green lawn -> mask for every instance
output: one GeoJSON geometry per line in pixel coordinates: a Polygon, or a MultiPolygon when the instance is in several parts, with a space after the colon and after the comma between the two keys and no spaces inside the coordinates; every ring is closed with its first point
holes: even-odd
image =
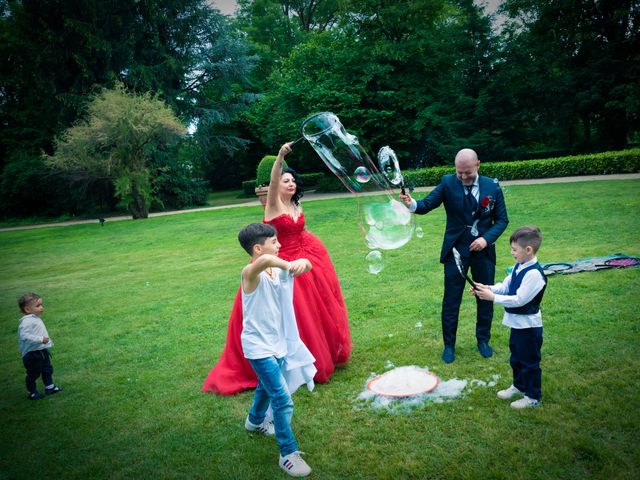
{"type": "MultiPolygon", "coordinates": [[[[0,478],[126,479],[151,478],[254,479],[287,477],[278,467],[275,440],[251,435],[242,428],[253,393],[224,397],[200,393],[201,383],[223,348],[228,316],[246,256],[235,239],[241,226],[262,219],[260,206],[115,222],[0,233],[0,419],[0,478]],[[45,304],[44,319],[53,341],[54,380],[66,389],[62,394],[36,402],[26,401],[24,374],[17,347],[18,295],[31,290],[42,294],[45,304]]],[[[490,359],[480,358],[475,346],[472,296],[463,301],[455,363],[441,363],[440,305],[442,293],[442,270],[438,260],[444,224],[444,209],[416,218],[425,235],[398,250],[385,252],[385,270],[377,276],[366,273],[366,246],[355,219],[355,200],[348,199],[305,202],[308,227],[324,241],[335,262],[349,310],[354,350],[349,364],[335,374],[330,383],[296,393],[293,427],[316,479],[374,478],[387,479],[633,479],[640,478],[640,372],[639,325],[640,299],[640,268],[551,276],[544,303],[543,407],[516,412],[494,394],[510,384],[508,329],[500,324],[503,309],[496,307],[492,343],[496,354],[490,359]],[[461,398],[402,411],[377,410],[357,399],[372,372],[384,373],[386,364],[426,366],[443,379],[491,380],[495,374],[500,376],[496,387],[473,387],[461,398]]],[[[497,245],[499,277],[511,263],[508,235],[518,226],[536,223],[545,235],[539,258],[543,263],[618,253],[639,255],[640,180],[622,180],[507,187],[505,192],[511,223],[497,245]]]]}
{"type": "Polygon", "coordinates": [[[225,191],[212,192],[208,195],[207,207],[246,203],[257,200],[257,197],[253,195],[249,196],[245,195],[243,190],[229,190],[225,191]]]}

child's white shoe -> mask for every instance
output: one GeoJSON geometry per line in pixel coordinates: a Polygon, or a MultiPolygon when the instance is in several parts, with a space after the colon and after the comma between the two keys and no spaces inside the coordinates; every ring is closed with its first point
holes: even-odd
{"type": "Polygon", "coordinates": [[[248,416],[247,417],[245,423],[245,429],[251,432],[257,433],[265,435],[275,435],[275,430],[273,422],[265,420],[262,424],[258,425],[251,423],[248,416]]]}
{"type": "Polygon", "coordinates": [[[497,397],[501,399],[506,400],[510,399],[516,396],[523,396],[524,392],[521,391],[513,385],[512,384],[509,388],[497,392],[497,397]]]}
{"type": "Polygon", "coordinates": [[[539,406],[542,403],[538,400],[530,398],[525,395],[523,398],[513,402],[509,405],[513,408],[518,409],[522,409],[539,406]]]}
{"type": "Polygon", "coordinates": [[[292,453],[285,456],[279,456],[279,465],[285,472],[291,476],[296,477],[304,477],[308,476],[311,472],[311,468],[309,466],[301,457],[304,452],[296,451],[292,453]]]}

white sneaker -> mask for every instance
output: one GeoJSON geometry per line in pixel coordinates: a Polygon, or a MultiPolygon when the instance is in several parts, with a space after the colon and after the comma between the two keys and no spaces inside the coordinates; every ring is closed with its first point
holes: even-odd
{"type": "Polygon", "coordinates": [[[279,465],[285,472],[291,476],[296,477],[303,477],[307,476],[311,473],[311,469],[307,463],[300,457],[304,452],[296,451],[292,453],[285,456],[279,456],[279,465]]]}
{"type": "Polygon", "coordinates": [[[517,409],[521,409],[540,406],[539,405],[542,403],[538,400],[530,398],[525,395],[523,398],[513,402],[509,405],[513,408],[517,409]]]}
{"type": "Polygon", "coordinates": [[[525,393],[521,391],[513,385],[512,384],[509,388],[497,392],[497,397],[501,399],[506,400],[510,399],[516,396],[521,396],[525,393]]]}
{"type": "Polygon", "coordinates": [[[247,417],[245,423],[245,429],[251,432],[257,433],[265,435],[275,435],[275,430],[274,425],[272,421],[264,421],[261,425],[256,425],[250,422],[249,417],[247,417]]]}

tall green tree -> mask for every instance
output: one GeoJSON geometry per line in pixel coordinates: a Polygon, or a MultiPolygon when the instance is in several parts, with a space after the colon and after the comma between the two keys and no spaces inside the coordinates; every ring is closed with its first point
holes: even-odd
{"type": "Polygon", "coordinates": [[[640,3],[636,0],[506,0],[502,9],[510,19],[505,30],[505,50],[501,70],[509,83],[520,85],[515,93],[526,116],[527,140],[531,146],[536,143],[566,149],[595,149],[622,148],[628,143],[631,134],[639,129],[640,99],[640,3]]]}
{"type": "Polygon", "coordinates": [[[306,116],[320,110],[330,110],[339,115],[345,125],[358,135],[371,152],[389,143],[397,150],[406,166],[437,164],[450,159],[460,142],[466,141],[473,133],[470,125],[477,119],[476,105],[490,73],[490,30],[488,21],[482,21],[482,13],[469,1],[452,3],[442,0],[387,1],[355,0],[343,5],[337,28],[312,35],[290,53],[272,73],[265,96],[247,115],[264,142],[274,148],[277,142],[293,136],[306,116]]]}
{"type": "MultiPolygon", "coordinates": [[[[28,184],[30,180],[19,178],[21,172],[32,172],[35,168],[21,168],[38,162],[42,165],[34,171],[43,169],[40,151],[52,152],[55,137],[82,115],[87,100],[96,87],[112,87],[118,80],[133,91],[157,93],[188,124],[198,125],[205,158],[192,159],[191,164],[202,165],[202,172],[213,171],[222,152],[231,152],[244,148],[246,141],[236,135],[243,132],[232,125],[241,110],[255,98],[240,86],[246,82],[253,61],[246,51],[245,43],[231,28],[227,19],[204,0],[26,0],[19,1],[0,0],[0,154],[0,170],[10,163],[15,163],[4,173],[11,173],[13,182],[2,182],[0,205],[21,203],[10,183],[28,184]]],[[[47,178],[52,182],[61,180],[56,176],[47,178]]],[[[49,197],[50,204],[56,200],[49,197]]]]}
{"type": "Polygon", "coordinates": [[[53,155],[46,155],[46,162],[52,167],[86,179],[106,178],[113,181],[116,195],[120,200],[121,204],[129,209],[134,219],[147,217],[150,204],[154,196],[151,163],[154,153],[177,141],[187,131],[170,108],[155,96],[148,94],[140,95],[128,92],[119,83],[114,89],[101,91],[87,106],[87,117],[69,129],[56,141],[53,155]]]}

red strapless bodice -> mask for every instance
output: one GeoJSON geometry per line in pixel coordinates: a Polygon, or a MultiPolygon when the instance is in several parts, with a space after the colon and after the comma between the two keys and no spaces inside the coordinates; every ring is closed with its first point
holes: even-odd
{"type": "Polygon", "coordinates": [[[306,257],[314,250],[314,245],[315,241],[319,241],[309,231],[305,229],[305,218],[302,211],[296,221],[289,214],[282,214],[268,221],[263,219],[263,223],[271,225],[277,230],[278,241],[281,245],[279,256],[286,260],[293,260],[297,258],[306,257]]]}

